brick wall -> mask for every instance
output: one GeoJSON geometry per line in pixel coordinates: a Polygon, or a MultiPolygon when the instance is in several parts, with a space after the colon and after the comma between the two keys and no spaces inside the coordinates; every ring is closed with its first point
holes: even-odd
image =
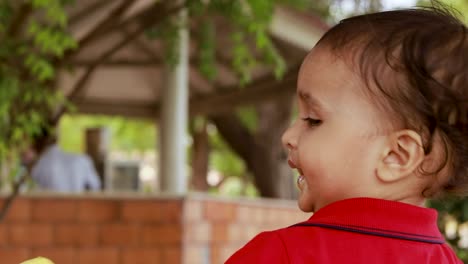
{"type": "Polygon", "coordinates": [[[272,200],[255,200],[251,201],[243,200],[236,200],[216,199],[205,196],[193,196],[184,203],[184,259],[183,264],[215,264],[222,263],[239,248],[261,231],[271,230],[288,226],[295,223],[306,220],[309,216],[299,211],[295,202],[290,201],[272,200]]]}
{"type": "Polygon", "coordinates": [[[14,203],[6,219],[0,225],[0,264],[16,264],[26,259],[41,255],[50,258],[57,264],[109,264],[113,263],[122,264],[154,264],[158,263],[209,264],[223,263],[225,259],[259,232],[283,227],[308,218],[305,214],[299,212],[294,202],[274,200],[257,200],[253,201],[220,199],[202,195],[192,195],[185,197],[151,197],[55,196],[38,195],[19,197],[14,203]]]}

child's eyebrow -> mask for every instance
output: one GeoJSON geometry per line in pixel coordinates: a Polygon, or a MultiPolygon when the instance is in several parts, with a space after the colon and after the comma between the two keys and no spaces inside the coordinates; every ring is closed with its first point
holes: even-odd
{"type": "Polygon", "coordinates": [[[322,104],[317,99],[307,92],[305,91],[298,90],[297,93],[300,99],[310,105],[320,108],[322,107],[322,104]]]}

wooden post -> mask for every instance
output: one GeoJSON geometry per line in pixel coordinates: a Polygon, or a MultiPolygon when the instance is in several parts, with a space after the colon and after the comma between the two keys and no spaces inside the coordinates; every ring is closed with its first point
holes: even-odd
{"type": "Polygon", "coordinates": [[[110,134],[108,129],[101,127],[91,128],[86,129],[85,139],[86,143],[86,152],[90,157],[93,161],[96,170],[101,181],[101,188],[104,189],[105,185],[105,164],[109,150],[110,146],[110,134]]]}

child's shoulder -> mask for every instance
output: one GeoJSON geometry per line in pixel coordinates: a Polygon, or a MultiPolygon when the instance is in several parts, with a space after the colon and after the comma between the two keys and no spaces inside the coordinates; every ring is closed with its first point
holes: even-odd
{"type": "Polygon", "coordinates": [[[258,234],[250,241],[227,260],[225,264],[246,263],[289,263],[288,253],[282,236],[287,235],[283,232],[287,232],[285,228],[281,229],[262,232],[258,234]]]}

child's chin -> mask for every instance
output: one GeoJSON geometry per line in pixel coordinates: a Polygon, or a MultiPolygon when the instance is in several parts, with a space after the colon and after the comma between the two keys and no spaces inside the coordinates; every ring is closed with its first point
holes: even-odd
{"type": "Polygon", "coordinates": [[[305,200],[303,196],[303,194],[300,194],[298,201],[298,206],[301,211],[309,213],[310,212],[314,212],[314,206],[313,202],[305,200]]]}

